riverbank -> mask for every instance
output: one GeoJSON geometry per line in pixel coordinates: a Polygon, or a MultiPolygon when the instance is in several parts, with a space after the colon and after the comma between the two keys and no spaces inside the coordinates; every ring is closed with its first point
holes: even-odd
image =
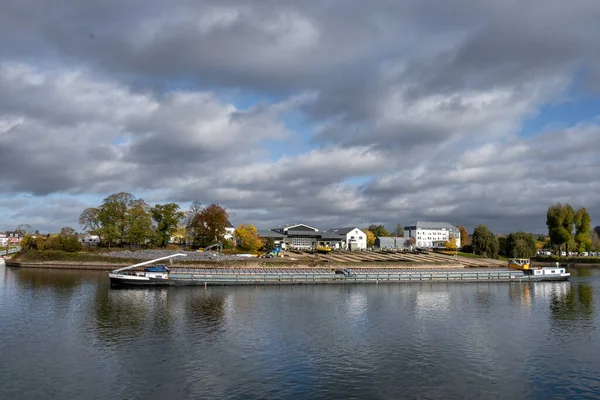
{"type": "MultiPolygon", "coordinates": [[[[181,269],[230,269],[234,270],[243,269],[286,269],[329,268],[333,269],[338,268],[369,269],[400,268],[408,270],[415,269],[464,269],[465,267],[458,263],[378,263],[375,265],[369,265],[365,263],[346,263],[285,261],[277,262],[262,261],[252,260],[253,261],[219,262],[211,262],[185,263],[175,262],[169,267],[181,269]]],[[[80,262],[56,261],[48,261],[38,262],[6,260],[6,266],[10,267],[25,268],[48,269],[94,270],[106,271],[110,271],[133,264],[133,263],[80,262]]]]}

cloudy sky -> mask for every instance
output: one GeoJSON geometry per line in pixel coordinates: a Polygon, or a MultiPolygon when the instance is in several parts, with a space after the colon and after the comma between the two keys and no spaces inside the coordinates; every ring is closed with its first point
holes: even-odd
{"type": "Polygon", "coordinates": [[[597,178],[600,164],[600,2],[592,0],[514,0],[381,0],[377,1],[339,0],[302,1],[278,0],[56,0],[3,0],[0,4],[0,231],[25,222],[42,231],[55,231],[66,225],[80,229],[76,221],[83,208],[99,205],[106,195],[126,190],[150,203],[178,202],[186,209],[190,202],[219,203],[229,211],[233,224],[253,223],[262,228],[289,222],[305,222],[321,228],[382,223],[390,228],[420,220],[439,220],[465,225],[470,231],[481,222],[497,232],[524,231],[545,232],[545,210],[555,200],[589,208],[594,225],[600,224],[600,184],[597,178]]]}

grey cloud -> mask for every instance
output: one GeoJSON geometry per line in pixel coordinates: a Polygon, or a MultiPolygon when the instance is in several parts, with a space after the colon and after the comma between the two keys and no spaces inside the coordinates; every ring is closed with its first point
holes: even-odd
{"type": "MultiPolygon", "coordinates": [[[[12,168],[12,173],[1,178],[0,193],[31,193],[48,198],[50,193],[97,193],[101,196],[120,190],[143,192],[160,201],[218,201],[230,209],[235,222],[254,222],[261,226],[301,219],[320,227],[354,224],[410,222],[419,218],[444,219],[472,227],[482,221],[500,231],[543,228],[545,207],[555,199],[597,208],[598,190],[595,179],[598,126],[588,123],[522,138],[515,135],[522,121],[550,101],[559,101],[583,71],[585,87],[593,93],[600,58],[597,38],[600,5],[593,0],[547,1],[542,8],[537,1],[378,1],[374,2],[220,1],[56,1],[51,6],[38,0],[7,0],[0,5],[0,169],[12,168]],[[270,154],[270,144],[304,136],[315,149],[305,153],[289,144],[287,157],[270,154]],[[239,110],[225,98],[236,100],[236,92],[261,103],[239,110]],[[302,114],[302,128],[288,126],[287,111],[302,114]]],[[[45,226],[77,216],[74,209],[71,217],[43,210],[45,226]]],[[[34,213],[24,205],[20,218],[34,213]]]]}

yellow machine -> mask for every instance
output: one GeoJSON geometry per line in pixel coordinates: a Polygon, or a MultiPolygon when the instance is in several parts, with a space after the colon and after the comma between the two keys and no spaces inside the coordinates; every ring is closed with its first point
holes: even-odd
{"type": "Polygon", "coordinates": [[[526,270],[530,269],[531,266],[530,259],[521,258],[517,258],[515,259],[510,259],[508,262],[508,267],[514,269],[522,270],[526,270]]]}
{"type": "Polygon", "coordinates": [[[321,245],[316,247],[316,251],[320,253],[329,253],[332,249],[328,246],[323,246],[321,245]]]}

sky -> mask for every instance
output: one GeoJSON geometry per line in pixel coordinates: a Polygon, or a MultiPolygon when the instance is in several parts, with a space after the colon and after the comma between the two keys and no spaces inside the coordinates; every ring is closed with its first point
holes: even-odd
{"type": "Polygon", "coordinates": [[[78,217],[85,208],[97,206],[110,194],[125,191],[152,204],[176,202],[185,210],[192,201],[225,206],[233,224],[250,223],[262,229],[298,221],[320,228],[382,224],[393,230],[398,222],[406,226],[418,220],[445,221],[471,229],[485,223],[493,232],[546,232],[545,216],[548,206],[558,201],[589,209],[593,225],[600,225],[600,184],[597,178],[600,161],[600,1],[594,0],[477,0],[331,0],[309,1],[271,0],[66,0],[3,0],[0,4],[0,232],[24,223],[43,232],[54,232],[67,225],[79,230],[78,217]]]}

